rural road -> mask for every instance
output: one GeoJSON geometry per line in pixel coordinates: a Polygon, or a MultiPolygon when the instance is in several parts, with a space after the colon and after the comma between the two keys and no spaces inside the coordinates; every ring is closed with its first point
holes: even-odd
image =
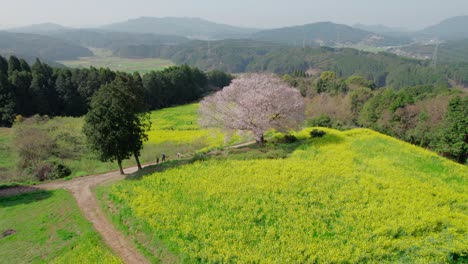
{"type": "MultiPolygon", "coordinates": [[[[95,175],[73,179],[68,181],[58,181],[29,187],[23,186],[4,189],[0,190],[0,197],[11,196],[41,190],[46,190],[65,189],[71,192],[85,216],[93,225],[95,229],[99,232],[107,245],[126,263],[130,264],[149,263],[136,249],[133,244],[128,241],[107,219],[99,206],[96,196],[92,191],[92,188],[99,185],[113,182],[124,179],[125,176],[120,175],[119,171],[115,171],[100,175],[95,175]]],[[[132,167],[124,170],[128,175],[137,171],[137,167],[132,167]]]]}

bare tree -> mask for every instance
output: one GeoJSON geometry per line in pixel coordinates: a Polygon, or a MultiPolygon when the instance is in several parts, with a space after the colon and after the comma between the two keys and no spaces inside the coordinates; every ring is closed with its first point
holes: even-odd
{"type": "Polygon", "coordinates": [[[264,143],[264,133],[271,128],[284,132],[297,128],[303,123],[305,107],[304,100],[299,91],[289,86],[273,74],[251,74],[249,75],[244,75],[232,81],[231,85],[213,95],[207,97],[200,104],[199,112],[201,116],[200,125],[206,127],[219,127],[225,129],[232,130],[251,131],[259,145],[264,143]]]}

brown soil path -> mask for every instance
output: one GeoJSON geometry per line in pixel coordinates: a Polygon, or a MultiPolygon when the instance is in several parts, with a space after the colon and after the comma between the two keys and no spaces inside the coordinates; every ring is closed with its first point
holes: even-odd
{"type": "MultiPolygon", "coordinates": [[[[46,190],[65,189],[71,192],[75,198],[79,207],[83,212],[86,218],[92,223],[94,227],[101,235],[108,246],[126,263],[132,264],[149,263],[134,247],[120,232],[116,230],[112,223],[110,223],[103,213],[98,203],[96,196],[92,191],[92,188],[102,184],[114,182],[126,178],[117,171],[109,173],[78,178],[67,181],[59,181],[28,187],[16,187],[0,190],[0,197],[9,196],[36,191],[41,190],[46,190]]],[[[126,168],[125,172],[129,174],[134,173],[137,169],[136,167],[126,168]]]]}

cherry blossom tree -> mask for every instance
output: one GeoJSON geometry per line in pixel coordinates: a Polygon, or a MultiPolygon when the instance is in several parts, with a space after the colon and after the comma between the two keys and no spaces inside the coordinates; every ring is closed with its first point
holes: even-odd
{"type": "Polygon", "coordinates": [[[251,131],[259,145],[264,143],[264,133],[271,128],[284,132],[297,128],[303,123],[305,108],[304,100],[299,91],[289,86],[273,74],[250,74],[248,75],[243,75],[232,81],[231,85],[218,92],[213,95],[207,97],[200,103],[199,112],[201,116],[200,125],[204,127],[219,127],[225,129],[232,130],[251,131]]]}

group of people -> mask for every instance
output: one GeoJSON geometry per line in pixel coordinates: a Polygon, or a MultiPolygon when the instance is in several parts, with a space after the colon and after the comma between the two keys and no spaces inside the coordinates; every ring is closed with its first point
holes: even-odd
{"type": "MultiPolygon", "coordinates": [[[[161,160],[159,159],[161,158],[157,157],[156,162],[156,164],[159,164],[161,162],[161,163],[166,161],[167,157],[168,158],[163,152],[161,159],[161,160]]],[[[178,158],[183,158],[183,155],[180,153],[178,153],[176,154],[178,158]]]]}

